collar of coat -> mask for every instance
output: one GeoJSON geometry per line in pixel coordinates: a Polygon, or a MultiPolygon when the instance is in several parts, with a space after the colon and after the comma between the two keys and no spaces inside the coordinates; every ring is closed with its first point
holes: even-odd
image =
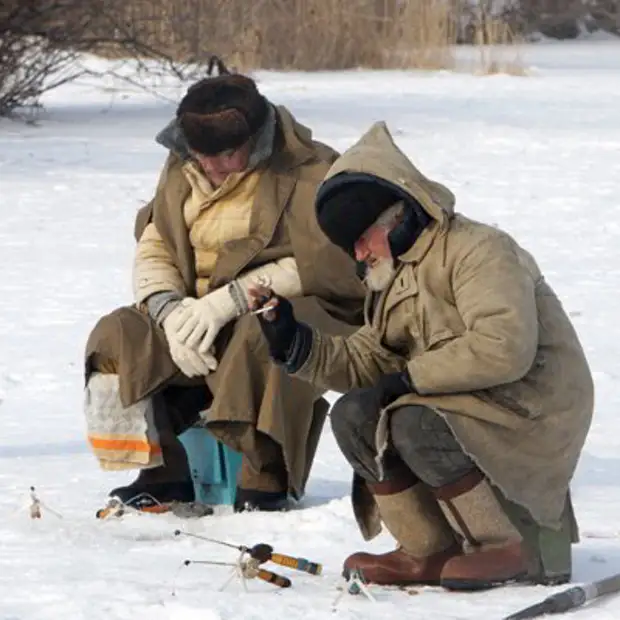
{"type": "Polygon", "coordinates": [[[278,131],[276,131],[274,143],[274,151],[271,159],[270,166],[274,172],[283,172],[292,170],[313,159],[316,155],[316,150],[312,138],[312,133],[310,129],[297,122],[288,109],[283,106],[275,107],[278,131]]]}

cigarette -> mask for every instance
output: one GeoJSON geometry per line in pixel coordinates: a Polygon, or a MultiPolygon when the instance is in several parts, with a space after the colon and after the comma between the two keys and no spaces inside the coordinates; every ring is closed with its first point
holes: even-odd
{"type": "Polygon", "coordinates": [[[273,305],[268,305],[251,312],[252,314],[257,315],[262,314],[274,309],[277,306],[273,305]]]}

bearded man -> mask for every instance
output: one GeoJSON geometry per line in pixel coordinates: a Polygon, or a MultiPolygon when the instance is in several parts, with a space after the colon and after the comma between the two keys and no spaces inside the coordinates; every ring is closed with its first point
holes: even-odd
{"type": "Polygon", "coordinates": [[[445,187],[425,177],[395,144],[384,123],[378,123],[335,162],[317,194],[318,223],[327,236],[366,267],[365,325],[349,337],[333,337],[298,320],[288,300],[265,287],[254,289],[252,306],[269,308],[260,319],[273,359],[295,377],[344,394],[330,411],[333,434],[354,472],[353,504],[364,538],[373,538],[384,524],[399,544],[397,549],[385,554],[356,553],[345,560],[344,573],[359,569],[368,581],[383,584],[439,584],[452,589],[480,589],[517,580],[540,583],[559,583],[571,578],[571,543],[578,540],[568,489],[594,413],[593,384],[587,361],[570,319],[532,257],[507,233],[454,212],[454,195],[445,187]]]}

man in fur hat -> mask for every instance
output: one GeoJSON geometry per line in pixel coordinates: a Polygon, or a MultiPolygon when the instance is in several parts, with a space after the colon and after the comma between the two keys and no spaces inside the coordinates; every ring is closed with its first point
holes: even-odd
{"type": "Polygon", "coordinates": [[[289,376],[271,362],[256,318],[249,313],[247,289],[260,281],[292,299],[297,312],[310,324],[335,335],[349,333],[362,322],[363,287],[355,272],[355,262],[330,241],[318,227],[313,203],[316,189],[338,153],[312,139],[311,131],[297,122],[285,107],[276,107],[260,94],[254,81],[243,75],[225,75],[205,79],[192,86],[179,104],[176,117],[156,138],[170,152],[152,201],[137,214],[135,232],[137,242],[133,273],[134,305],[118,309],[100,319],[90,335],[86,349],[85,412],[90,443],[104,470],[141,469],[135,482],[110,492],[124,502],[146,508],[153,504],[195,500],[186,453],[177,436],[199,420],[220,440],[243,455],[237,493],[236,509],[279,510],[288,507],[288,499],[302,496],[328,405],[319,389],[289,376]]]}
{"type": "Polygon", "coordinates": [[[354,472],[353,503],[364,538],[374,538],[383,523],[398,542],[397,550],[382,554],[356,553],[345,560],[345,573],[358,568],[368,581],[384,584],[437,584],[456,589],[480,589],[514,580],[556,584],[571,578],[570,545],[578,539],[570,502],[569,487],[593,414],[593,383],[586,358],[568,316],[532,258],[507,233],[454,213],[454,197],[448,189],[422,175],[395,145],[384,123],[378,123],[334,164],[317,194],[318,223],[329,238],[365,265],[368,289],[364,326],[350,337],[333,337],[296,319],[292,305],[263,286],[252,292],[254,306],[274,307],[260,318],[273,358],[292,374],[322,388],[344,392],[331,411],[332,432],[354,472]]]}

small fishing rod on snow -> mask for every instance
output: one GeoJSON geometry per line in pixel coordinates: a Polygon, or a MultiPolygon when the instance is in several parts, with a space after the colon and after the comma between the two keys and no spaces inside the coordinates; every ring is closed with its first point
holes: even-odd
{"type": "MultiPolygon", "coordinates": [[[[241,577],[246,578],[252,578],[256,577],[283,588],[291,586],[291,581],[287,578],[262,568],[261,565],[269,561],[282,566],[314,575],[320,575],[322,571],[322,565],[303,558],[295,557],[275,552],[272,546],[264,543],[260,543],[252,546],[238,545],[208,537],[176,530],[174,536],[185,536],[231,548],[240,552],[241,556],[235,565],[241,577]]],[[[210,561],[196,561],[186,560],[185,565],[192,563],[214,564],[210,561]]]]}

